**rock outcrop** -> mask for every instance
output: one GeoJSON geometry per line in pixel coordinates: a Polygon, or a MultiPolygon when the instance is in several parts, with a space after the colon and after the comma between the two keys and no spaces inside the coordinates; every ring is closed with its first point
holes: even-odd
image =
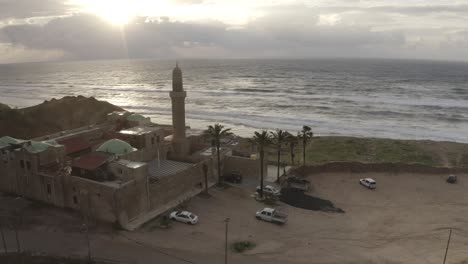
{"type": "Polygon", "coordinates": [[[29,139],[65,130],[73,129],[88,125],[97,124],[104,122],[108,113],[115,111],[124,111],[121,108],[104,101],[99,101],[92,97],[88,98],[81,96],[74,97],[70,96],[60,99],[53,99],[31,107],[19,109],[12,109],[5,105],[0,104],[0,136],[12,136],[16,138],[29,139]]]}

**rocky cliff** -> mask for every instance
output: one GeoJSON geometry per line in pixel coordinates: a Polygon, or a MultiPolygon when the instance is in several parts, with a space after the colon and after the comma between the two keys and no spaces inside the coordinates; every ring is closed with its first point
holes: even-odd
{"type": "Polygon", "coordinates": [[[82,96],[72,97],[68,96],[61,99],[53,99],[31,107],[20,109],[12,109],[5,105],[0,104],[0,136],[10,136],[22,139],[29,139],[65,130],[77,128],[88,125],[101,123],[105,121],[108,113],[115,111],[120,111],[124,110],[105,101],[99,101],[92,97],[88,98],[82,96]]]}

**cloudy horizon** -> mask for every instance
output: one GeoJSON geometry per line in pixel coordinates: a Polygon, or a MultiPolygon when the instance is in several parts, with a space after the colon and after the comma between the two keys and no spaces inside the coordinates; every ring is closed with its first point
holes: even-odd
{"type": "Polygon", "coordinates": [[[397,1],[378,0],[372,1],[346,0],[322,1],[279,0],[275,1],[241,1],[169,0],[152,1],[144,0],[97,1],[81,0],[0,0],[0,63],[73,60],[118,59],[231,58],[314,58],[318,57],[450,60],[468,61],[468,0],[458,1],[423,1],[419,0],[397,1]]]}

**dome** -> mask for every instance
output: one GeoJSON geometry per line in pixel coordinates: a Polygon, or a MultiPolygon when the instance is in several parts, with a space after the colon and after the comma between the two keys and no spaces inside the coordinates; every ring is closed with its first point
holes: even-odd
{"type": "Polygon", "coordinates": [[[50,147],[56,147],[61,145],[54,140],[49,140],[47,141],[31,141],[28,143],[24,145],[24,147],[28,152],[33,153],[39,153],[45,151],[50,147]]]}
{"type": "Polygon", "coordinates": [[[138,114],[132,114],[127,117],[127,119],[128,121],[135,122],[143,123],[147,121],[147,118],[142,115],[138,114]]]}
{"type": "Polygon", "coordinates": [[[5,136],[0,138],[0,148],[8,146],[12,144],[19,144],[24,142],[24,140],[21,140],[13,138],[8,136],[5,136]]]}
{"type": "Polygon", "coordinates": [[[138,149],[132,147],[131,145],[124,141],[117,139],[111,139],[102,144],[96,151],[109,153],[117,155],[123,155],[137,150],[138,149]]]}

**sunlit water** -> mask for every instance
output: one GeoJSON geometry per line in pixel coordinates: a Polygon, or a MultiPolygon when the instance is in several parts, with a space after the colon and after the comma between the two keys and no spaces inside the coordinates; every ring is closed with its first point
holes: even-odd
{"type": "MultiPolygon", "coordinates": [[[[194,128],[203,128],[215,122],[220,122],[232,128],[237,133],[248,137],[256,129],[265,128],[270,129],[279,128],[296,131],[304,124],[310,125],[317,135],[339,135],[442,140],[468,142],[468,64],[439,62],[376,60],[189,60],[179,62],[184,73],[184,86],[188,94],[186,101],[187,123],[194,128]]],[[[122,61],[107,61],[0,65],[0,101],[11,106],[22,107],[34,105],[50,99],[71,95],[93,96],[101,100],[106,100],[123,108],[150,116],[155,122],[170,123],[171,115],[169,92],[171,88],[171,72],[174,65],[172,61],[122,61]]]]}

